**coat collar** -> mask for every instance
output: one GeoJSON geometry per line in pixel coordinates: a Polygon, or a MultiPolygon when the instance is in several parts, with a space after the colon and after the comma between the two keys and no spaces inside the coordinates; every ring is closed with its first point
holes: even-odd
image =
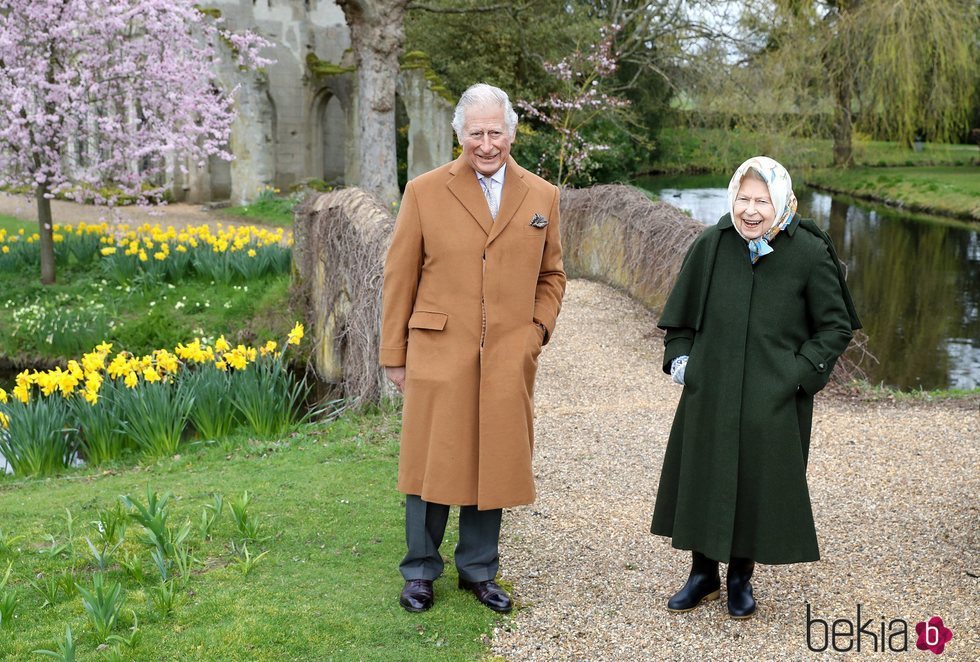
{"type": "Polygon", "coordinates": [[[449,171],[452,176],[448,184],[449,189],[488,236],[488,244],[496,238],[510,222],[522,203],[528,192],[528,185],[524,180],[527,172],[516,163],[512,157],[508,156],[504,184],[501,194],[501,205],[495,220],[491,217],[487,203],[474,170],[461,154],[452,164],[449,171]]]}

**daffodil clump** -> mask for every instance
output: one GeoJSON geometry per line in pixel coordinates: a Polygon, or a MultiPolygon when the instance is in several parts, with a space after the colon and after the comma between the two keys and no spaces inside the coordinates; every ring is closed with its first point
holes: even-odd
{"type": "MultiPolygon", "coordinates": [[[[66,263],[71,255],[78,264],[85,265],[98,261],[107,276],[121,284],[126,284],[139,277],[177,282],[188,276],[197,276],[225,283],[237,280],[249,280],[267,275],[288,272],[291,258],[292,234],[280,228],[274,230],[251,226],[224,226],[219,222],[214,231],[206,224],[177,230],[173,227],[145,224],[131,229],[128,225],[90,224],[81,223],[77,225],[54,225],[53,232],[56,260],[66,263]]],[[[13,234],[0,228],[0,271],[12,271],[39,265],[40,236],[22,228],[13,234]]]]}
{"type": "Polygon", "coordinates": [[[280,434],[303,416],[302,408],[309,391],[305,379],[297,379],[287,368],[284,356],[289,345],[299,345],[304,336],[303,324],[296,323],[281,347],[275,340],[256,347],[230,343],[222,335],[212,344],[199,339],[138,357],[124,350],[113,354],[111,344],[103,342],[79,359],[47,371],[25,371],[17,375],[12,393],[0,389],[0,453],[16,474],[43,475],[55,472],[80,459],[92,465],[117,459],[125,452],[134,451],[153,457],[173,454],[191,433],[207,440],[218,439],[241,425],[263,435],[280,434]]]}

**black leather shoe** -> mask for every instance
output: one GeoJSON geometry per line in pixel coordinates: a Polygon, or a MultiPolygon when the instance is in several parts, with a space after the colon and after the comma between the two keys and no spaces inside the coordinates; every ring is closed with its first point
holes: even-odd
{"type": "Polygon", "coordinates": [[[720,593],[720,584],[719,563],[694,550],[692,554],[692,568],[688,580],[682,588],[670,598],[667,604],[668,610],[675,613],[681,613],[693,610],[704,601],[718,600],[720,593]]]}
{"type": "Polygon", "coordinates": [[[728,610],[731,617],[740,620],[749,618],[756,612],[756,602],[753,596],[750,582],[754,569],[754,563],[751,559],[733,558],[729,562],[727,576],[728,610]]]}
{"type": "Polygon", "coordinates": [[[407,580],[401,592],[399,600],[400,605],[409,612],[422,612],[428,610],[433,604],[433,580],[417,579],[419,580],[407,580]]]}
{"type": "Polygon", "coordinates": [[[512,609],[512,601],[509,595],[498,585],[492,580],[477,582],[470,582],[460,578],[458,583],[459,588],[471,591],[480,602],[492,610],[501,613],[509,613],[512,609]]]}

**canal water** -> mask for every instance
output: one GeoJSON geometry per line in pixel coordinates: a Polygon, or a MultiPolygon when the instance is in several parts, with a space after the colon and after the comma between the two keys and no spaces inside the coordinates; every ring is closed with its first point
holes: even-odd
{"type": "MultiPolygon", "coordinates": [[[[881,362],[867,367],[870,381],[904,389],[971,389],[980,387],[980,226],[911,213],[794,185],[801,215],[812,219],[830,235],[848,270],[848,284],[869,340],[869,349],[881,362]]],[[[707,176],[645,178],[635,183],[707,224],[714,224],[727,210],[727,177],[707,176]]]]}

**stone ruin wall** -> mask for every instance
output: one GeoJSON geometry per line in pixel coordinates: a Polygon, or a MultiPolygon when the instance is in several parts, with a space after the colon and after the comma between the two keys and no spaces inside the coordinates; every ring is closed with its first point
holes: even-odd
{"type": "MultiPolygon", "coordinates": [[[[284,190],[305,180],[319,179],[331,184],[358,184],[360,169],[355,142],[357,134],[356,84],[348,29],[341,8],[331,0],[209,0],[201,6],[220,11],[227,28],[235,30],[253,29],[275,45],[264,54],[277,61],[262,72],[241,72],[228,57],[216,74],[228,90],[239,86],[236,102],[239,114],[233,126],[229,149],[236,158],[229,163],[213,156],[204,168],[185,162],[188,173],[183,175],[175,161],[171,191],[175,199],[197,203],[227,200],[235,206],[252,202],[267,185],[284,190]],[[307,62],[311,54],[332,71],[314,74],[307,62]]],[[[452,159],[453,137],[451,128],[452,104],[431,90],[423,69],[406,67],[399,76],[397,92],[409,120],[408,178],[412,178],[452,159]]]]}

